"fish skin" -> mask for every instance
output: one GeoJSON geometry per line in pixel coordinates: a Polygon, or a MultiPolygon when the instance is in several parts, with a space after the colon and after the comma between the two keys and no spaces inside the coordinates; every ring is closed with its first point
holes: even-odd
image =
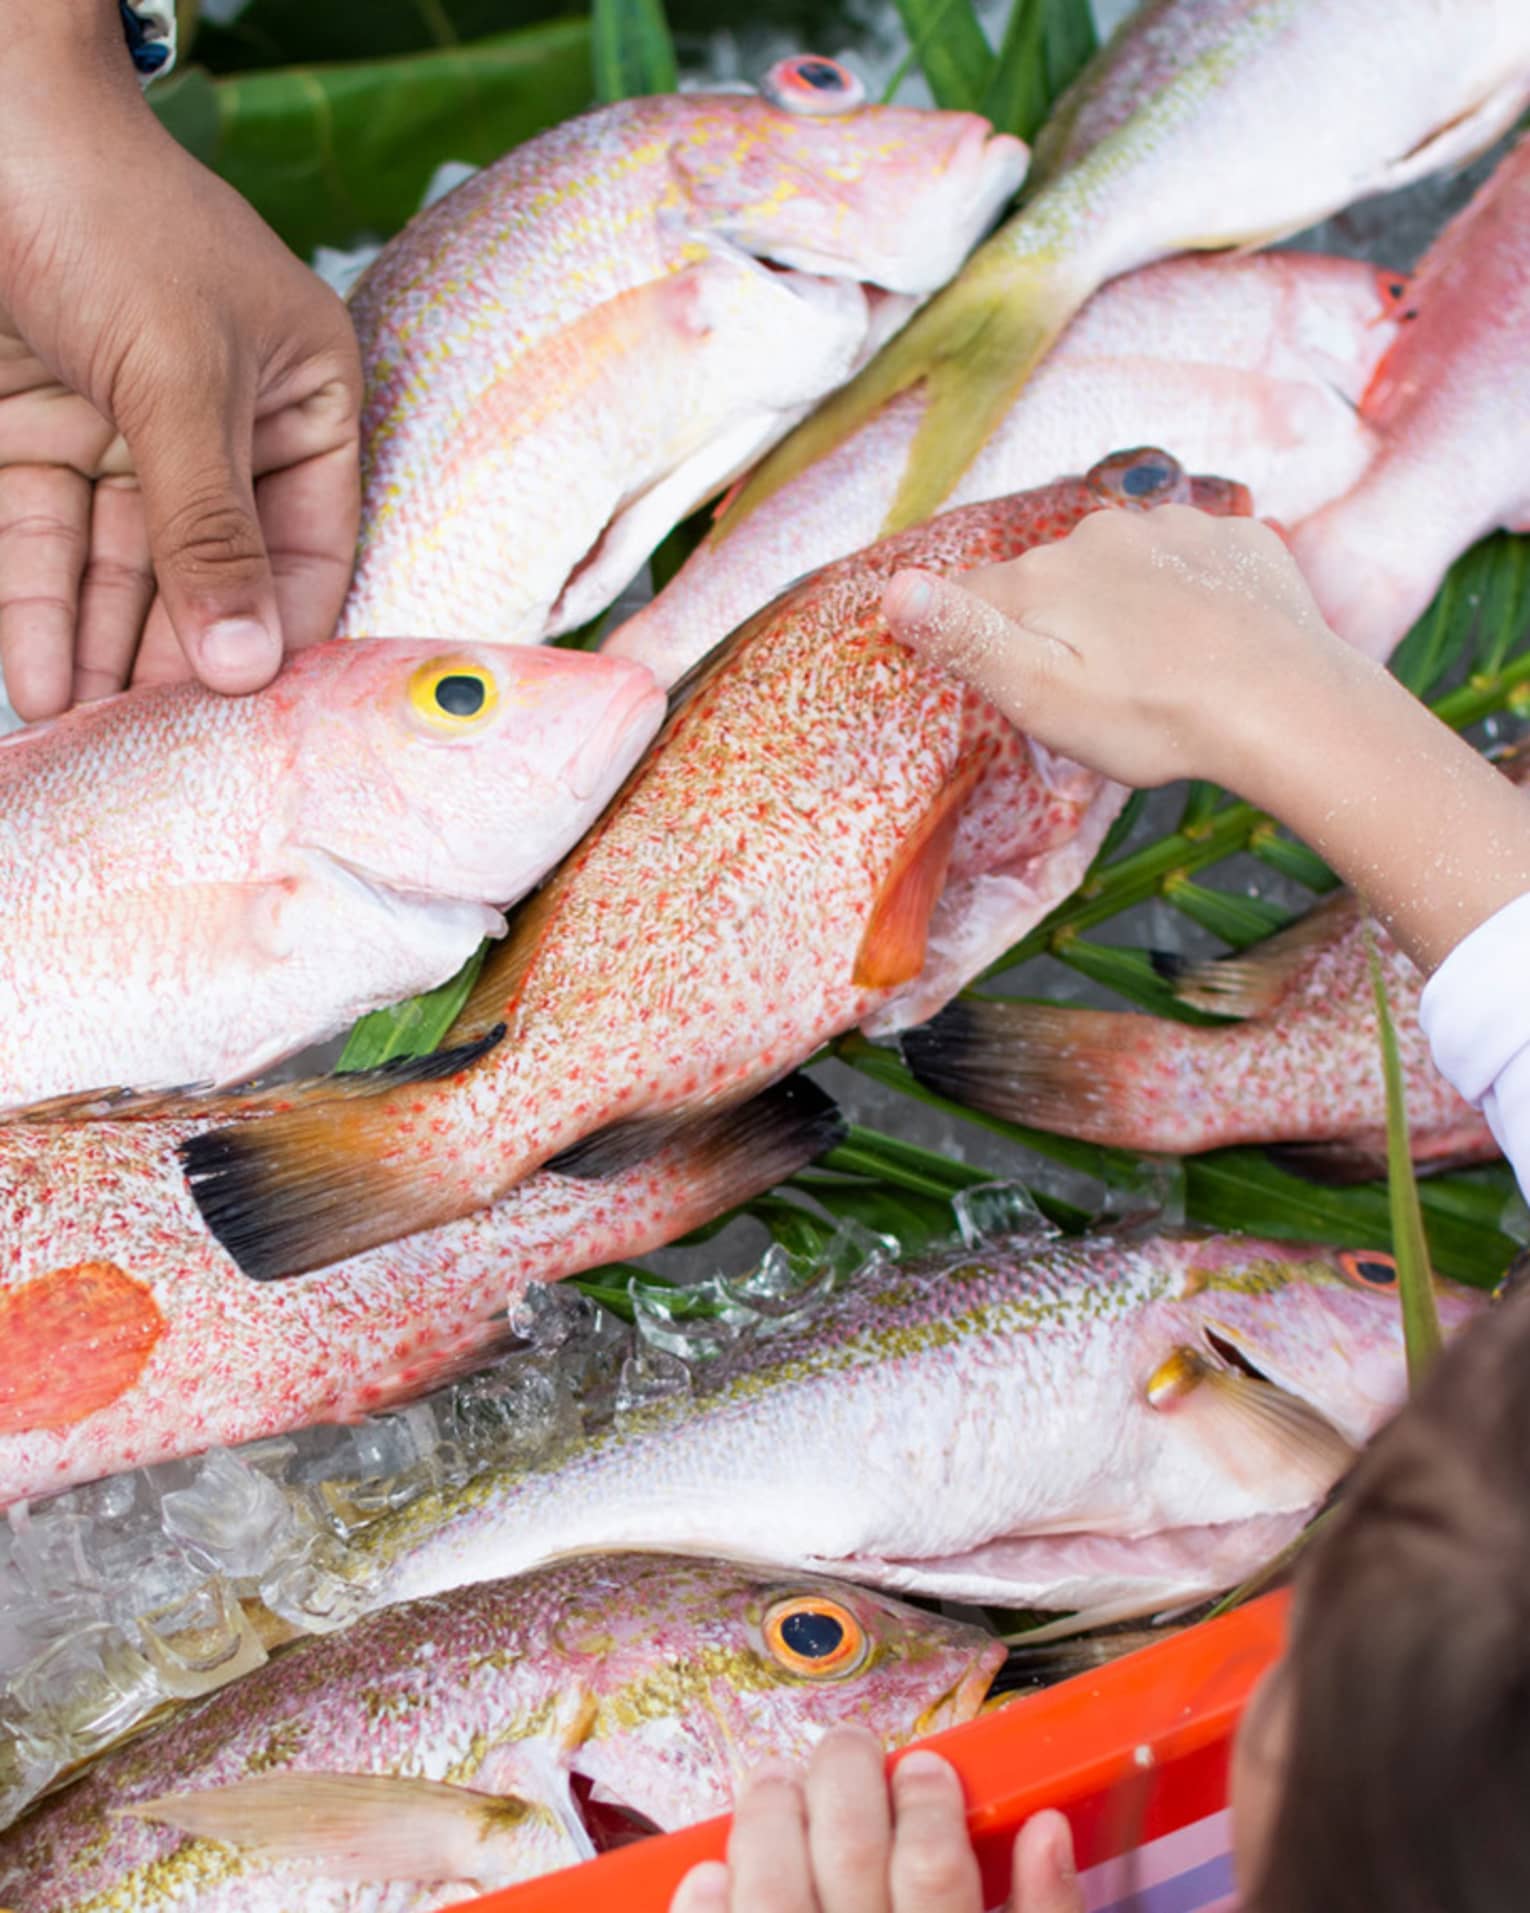
{"type": "Polygon", "coordinates": [[[1516,0],[1294,0],[1155,0],[1129,16],[1061,100],[1038,140],[1027,202],[880,354],[761,463],[721,522],[724,537],[769,495],[838,445],[898,392],[924,380],[929,404],[885,528],[898,529],[937,510],[1074,312],[1107,279],[1178,251],[1254,246],[1297,231],[1358,199],[1464,162],[1510,128],[1530,96],[1530,10],[1516,0]]]}
{"type": "Polygon", "coordinates": [[[1530,475],[1524,449],[1530,422],[1530,139],[1522,139],[1431,246],[1405,298],[1412,317],[1380,368],[1361,409],[1380,440],[1379,453],[1354,488],[1294,531],[1293,550],[1331,627],[1368,655],[1384,660],[1427,607],[1451,562],[1479,538],[1498,528],[1530,532],[1530,475]]]}
{"type": "MultiPolygon", "coordinates": [[[[1087,468],[1105,444],[1171,444],[1187,468],[1238,472],[1261,512],[1290,525],[1350,488],[1375,452],[1376,437],[1355,410],[1401,324],[1398,304],[1384,289],[1407,282],[1357,261],[1284,251],[1260,256],[1176,259],[1145,268],[1104,286],[1080,312],[949,496],[952,508],[1045,483],[1061,473],[1087,468]]],[[[706,540],[654,600],[612,633],[602,650],[643,661],[667,684],[792,581],[873,541],[887,515],[926,404],[922,392],[900,394],[858,433],[767,500],[723,541],[706,540]]]]}
{"type": "Polygon", "coordinates": [[[157,1087],[244,1078],[348,1026],[359,1014],[445,981],[487,936],[504,933],[500,907],[525,892],[592,822],[660,724],[664,696],[641,668],[614,671],[581,654],[405,641],[322,645],[296,656],[270,688],[229,700],[194,684],[142,687],[0,740],[0,863],[6,987],[0,995],[0,1108],[109,1084],[157,1087]],[[478,724],[453,720],[450,734],[432,728],[410,700],[412,674],[433,665],[490,674],[496,699],[478,724]]]}
{"type": "Polygon", "coordinates": [[[808,116],[747,93],[690,94],[641,98],[597,109],[530,140],[417,216],[373,263],[349,299],[365,365],[362,538],[341,634],[420,629],[530,643],[582,624],[617,596],[671,526],[738,475],[818,399],[849,375],[915,302],[945,282],[1021,181],[1027,149],[974,115],[878,106],[808,116]]]}
{"type": "Polygon", "coordinates": [[[1375,939],[1398,1041],[1413,1159],[1421,1167],[1442,1168],[1496,1159],[1500,1151],[1481,1113],[1465,1102],[1435,1068],[1417,1013],[1425,979],[1377,921],[1347,892],[1318,906],[1278,939],[1190,969],[1177,993],[1200,1010],[1240,1015],[1239,986],[1246,976],[1259,1000],[1246,1019],[1233,1025],[1194,1027],[1160,1016],[988,999],[958,999],[927,1026],[903,1036],[904,1052],[917,1079],[980,1110],[1058,1133],[1134,1151],[1186,1154],[1237,1144],[1276,1144],[1289,1165],[1343,1181],[1385,1176],[1387,1159],[1384,1085],[1366,936],[1375,939]],[[1294,935],[1302,939],[1291,968],[1280,970],[1275,957],[1294,935]]]}
{"type": "MultiPolygon", "coordinates": [[[[1209,1441],[1146,1399],[1147,1382],[1176,1347],[1206,1348],[1208,1327],[1357,1444],[1406,1398],[1406,1365],[1395,1291],[1376,1293],[1345,1272],[1336,1249],[1203,1233],[1131,1231],[1078,1240],[1010,1238],[891,1266],[872,1264],[793,1321],[694,1370],[690,1397],[654,1404],[582,1439],[543,1467],[493,1469],[455,1492],[429,1495],[360,1538],[370,1600],[383,1605],[587,1548],[649,1546],[778,1561],[921,1594],[1019,1607],[1107,1609],[1113,1619],[1163,1608],[1237,1582],[1280,1549],[1324,1496],[1309,1482],[1281,1482],[1271,1468],[1249,1477],[1238,1440],[1209,1441]]],[[[1440,1314],[1448,1334],[1485,1304],[1485,1298],[1437,1280],[1440,1314]]]]}
{"type": "Polygon", "coordinates": [[[201,1213],[247,1273],[277,1276],[479,1208],[541,1164],[617,1125],[661,1123],[747,1095],[857,1024],[875,1032],[923,1021],[1079,881],[1123,795],[1119,787],[1033,746],[966,685],[924,663],[890,637],[880,607],[886,579],[909,563],[949,574],[1007,558],[1064,535],[1091,510],[1190,500],[1220,512],[1247,512],[1247,496],[1221,479],[1189,479],[1164,452],[1141,451],[1106,461],[1089,477],[962,509],[822,570],[760,614],[723,649],[619,798],[492,953],[451,1040],[503,1024],[505,1040],[453,1079],[355,1102],[334,1125],[301,1111],[234,1136],[199,1139],[185,1154],[201,1213]],[[905,951],[904,981],[885,986],[863,968],[881,903],[941,806],[961,802],[923,957],[905,951]],[[1151,498],[1125,493],[1122,460],[1153,474],[1151,498]]]}
{"type": "Polygon", "coordinates": [[[175,1148],[208,1118],[0,1123],[0,1340],[8,1354],[0,1382],[0,1506],[157,1461],[328,1421],[348,1421],[418,1394],[487,1359],[504,1334],[503,1316],[529,1285],[657,1248],[792,1174],[836,1141],[841,1129],[831,1101],[797,1080],[602,1184],[540,1174],[497,1205],[446,1229],[387,1246],[292,1283],[251,1283],[209,1236],[179,1174],[175,1148]]]}
{"type": "MultiPolygon", "coordinates": [[[[664,1831],[728,1810],[742,1773],[768,1755],[800,1761],[829,1727],[853,1721],[872,1729],[891,1751],[920,1734],[973,1718],[1004,1655],[1004,1646],[978,1627],[907,1608],[874,1593],[783,1572],[750,1573],[724,1564],[638,1555],[569,1561],[508,1583],[481,1585],[369,1618],[340,1634],[303,1642],[143,1739],[115,1751],[0,1839],[0,1895],[20,1913],[166,1913],[194,1902],[198,1913],[290,1913],[297,1891],[306,1913],[415,1913],[461,1901],[465,1884],[344,1881],[129,1816],[124,1810],[165,1795],[198,1794],[261,1776],[357,1774],[427,1778],[492,1796],[519,1793],[534,1811],[507,1833],[486,1839],[479,1888],[501,1887],[586,1856],[592,1850],[569,1786],[578,1774],[664,1831]],[[778,1598],[825,1599],[851,1614],[873,1646],[865,1666],[839,1679],[808,1678],[772,1657],[760,1624],[778,1598]]],[[[435,1851],[417,1831],[422,1860],[435,1851]]]]}

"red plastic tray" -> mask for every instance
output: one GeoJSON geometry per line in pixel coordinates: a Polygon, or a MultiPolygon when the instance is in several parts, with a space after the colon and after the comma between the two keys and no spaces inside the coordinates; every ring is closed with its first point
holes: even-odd
{"type": "MultiPolygon", "coordinates": [[[[1189,1909],[1227,1905],[1225,1814],[1228,1761],[1235,1723],[1253,1686],[1284,1645],[1288,1596],[1278,1593],[931,1739],[962,1774],[989,1904],[1000,1906],[1007,1895],[1010,1845],[1019,1826],[1041,1806],[1059,1807],[1072,1821],[1081,1870],[1100,1870],[1086,1885],[1091,1906],[1113,1908],[1138,1888],[1142,1903],[1153,1904],[1153,1875],[1165,1886],[1164,1904],[1189,1909]],[[1131,1872],[1107,1864],[1125,1855],[1136,1856],[1131,1872]],[[1122,1873],[1119,1893],[1110,1879],[1122,1873]]],[[[664,1913],[682,1876],[697,1861],[726,1855],[727,1816],[611,1852],[595,1861],[463,1904],[487,1913],[664,1913]]]]}

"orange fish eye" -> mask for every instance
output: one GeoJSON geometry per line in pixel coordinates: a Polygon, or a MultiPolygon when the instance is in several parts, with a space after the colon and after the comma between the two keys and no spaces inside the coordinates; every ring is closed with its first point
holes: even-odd
{"type": "Polygon", "coordinates": [[[788,112],[811,115],[825,115],[849,112],[865,103],[865,90],[859,79],[840,63],[822,56],[802,55],[781,60],[771,67],[761,83],[761,92],[771,103],[788,112]]]}
{"type": "Polygon", "coordinates": [[[1112,455],[1098,463],[1088,473],[1086,483],[1095,496],[1107,503],[1128,509],[1144,509],[1165,502],[1189,499],[1189,486],[1181,466],[1171,455],[1155,447],[1142,447],[1112,455]]]}
{"type": "Polygon", "coordinates": [[[1381,1251],[1342,1252],[1337,1259],[1344,1274],[1360,1287],[1372,1290],[1395,1291],[1398,1283],[1397,1265],[1393,1257],[1381,1251]]]}
{"type": "Polygon", "coordinates": [[[763,1622],[764,1640],[773,1657],[788,1671],[816,1680],[840,1679],[857,1672],[866,1660],[870,1645],[865,1629],[848,1608],[830,1598],[816,1594],[783,1598],[772,1605],[763,1622]]]}
{"type": "Polygon", "coordinates": [[[462,733],[477,728],[491,716],[499,701],[499,689],[493,672],[467,657],[444,657],[427,661],[416,668],[408,681],[408,698],[411,710],[435,731],[445,734],[462,733]]]}

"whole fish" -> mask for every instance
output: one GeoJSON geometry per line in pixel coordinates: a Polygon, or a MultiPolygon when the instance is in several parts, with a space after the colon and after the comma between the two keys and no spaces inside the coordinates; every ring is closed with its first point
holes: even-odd
{"type": "Polygon", "coordinates": [[[599,1176],[641,1158],[700,1114],[752,1093],[855,1024],[884,1029],[924,1020],[1080,879],[1122,794],[1094,774],[1035,749],[975,693],[893,641],[880,611],[881,590],[895,569],[913,562],[949,573],[1004,559],[1063,535],[1093,509],[1146,509],[1174,499],[1245,513],[1248,495],[1223,479],[1190,479],[1165,452],[1140,450],[1104,461],[1086,477],[956,512],[820,571],[747,624],[700,673],[654,749],[602,821],[524,912],[487,964],[456,1031],[493,1045],[459,1076],[399,1093],[385,1082],[377,1094],[192,1139],[184,1153],[197,1201],[217,1237],[250,1275],[286,1275],[482,1207],[542,1163],[599,1176]]]}
{"type": "Polygon", "coordinates": [[[658,1247],[789,1176],[837,1140],[841,1129],[832,1103],[798,1078],[698,1128],[651,1160],[601,1184],[540,1174],[485,1212],[284,1285],[251,1283],[206,1232],[180,1175],[174,1150],[198,1125],[185,1119],[18,1122],[0,1125],[0,1349],[0,1506],[156,1461],[326,1421],[350,1421],[482,1364],[506,1337],[505,1313],[529,1285],[658,1247]]]}
{"type": "MultiPolygon", "coordinates": [[[[1293,252],[1259,256],[1179,259],[1146,268],[1106,286],[1083,308],[950,495],[952,506],[997,497],[1088,466],[1104,445],[1171,443],[1186,466],[1239,473],[1261,512],[1291,525],[1352,486],[1375,451],[1376,438],[1355,409],[1401,325],[1407,281],[1355,261],[1293,252]]],[[[666,588],[606,642],[604,651],[638,659],[670,683],[732,629],[804,573],[872,542],[886,517],[927,405],[922,389],[899,394],[858,433],[769,498],[723,541],[704,541],[666,588]]]]}
{"type": "Polygon", "coordinates": [[[1063,97],[1037,143],[1027,204],[976,253],[961,274],[754,474],[722,524],[723,536],[765,497],[838,445],[894,395],[922,381],[928,400],[885,528],[915,523],[940,505],[1005,414],[1016,393],[1085,300],[1107,279],[1174,252],[1257,245],[1294,232],[1369,194],[1394,189],[1469,158],[1510,128],[1530,97],[1530,7],[1518,0],[1150,0],[1128,16],[1063,97]]]}
{"type": "MultiPolygon", "coordinates": [[[[1015,1237],[894,1266],[870,1264],[822,1303],[693,1372],[693,1396],[657,1402],[585,1436],[548,1466],[491,1470],[457,1491],[427,1496],[363,1534],[364,1579],[376,1604],[396,1602],[589,1548],[653,1547],[776,1561],[942,1598],[1081,1611],[1081,1624],[1154,1611],[1236,1583],[1282,1548],[1323,1499],[1354,1452],[1407,1395],[1395,1265],[1384,1255],[1205,1233],[1131,1231],[1069,1241],[1015,1237]]],[[[1485,1304],[1485,1298],[1438,1281],[1440,1317],[1450,1331],[1485,1304]]]]}
{"type": "Polygon", "coordinates": [[[1244,1019],[1233,1026],[1193,1027],[1162,1016],[977,997],[958,998],[901,1043],[918,1080],[976,1109],[1058,1133],[1131,1150],[1185,1154],[1236,1144],[1277,1144],[1280,1161],[1324,1179],[1349,1181],[1386,1176],[1386,1092],[1368,957],[1368,933],[1376,942],[1399,1046],[1413,1156],[1418,1165],[1440,1169],[1494,1159],[1499,1149],[1482,1115],[1465,1102],[1436,1070],[1417,1015],[1425,978],[1353,895],[1341,892],[1268,940],[1241,953],[1193,964],[1161,958],[1180,1000],[1197,1009],[1244,1019]]]}
{"type": "Polygon", "coordinates": [[[1527,138],[1507,156],[1465,209],[1440,234],[1402,297],[1409,321],[1383,361],[1362,405],[1364,419],[1380,437],[1380,452],[1353,489],[1297,529],[1292,547],[1330,624],[1369,656],[1385,658],[1428,605],[1452,560],[1495,527],[1530,532],[1530,465],[1525,448],[1530,422],[1530,142],[1527,138]]]}
{"type": "Polygon", "coordinates": [[[842,382],[919,299],[946,282],[1024,176],[1025,148],[975,115],[866,105],[859,83],[837,62],[806,56],[777,63],[759,96],[746,91],[647,97],[600,108],[530,140],[416,217],[382,253],[350,297],[365,370],[362,538],[342,633],[415,630],[533,642],[580,625],[616,598],[671,526],[745,469],[819,398],[842,382]]]}
{"type": "Polygon", "coordinates": [[[210,1913],[420,1913],[569,1864],[642,1832],[672,1829],[727,1810],[743,1772],[767,1755],[800,1761],[829,1727],[852,1721],[870,1728],[889,1749],[976,1715],[1006,1652],[987,1632],[853,1588],[787,1573],[753,1574],[720,1563],[618,1555],[565,1563],[512,1582],[470,1588],[364,1620],[346,1633],[303,1642],[146,1738],[116,1751],[0,1839],[0,1896],[18,1913],[165,1913],[189,1906],[210,1913]]]}
{"type": "Polygon", "coordinates": [[[140,688],[0,739],[0,964],[0,1108],[111,1084],[155,1086],[246,1078],[379,1006],[441,983],[504,924],[498,908],[524,893],[593,821],[657,729],[665,701],[647,671],[627,663],[536,649],[383,641],[319,646],[294,657],[270,688],[232,700],[190,683],[140,688]]]}

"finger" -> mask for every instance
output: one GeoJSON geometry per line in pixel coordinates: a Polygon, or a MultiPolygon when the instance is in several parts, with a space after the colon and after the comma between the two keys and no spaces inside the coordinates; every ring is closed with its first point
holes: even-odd
{"type": "Polygon", "coordinates": [[[67,709],[71,700],[79,584],[89,538],[90,485],[79,473],[55,466],[21,466],[0,470],[0,661],[9,700],[19,716],[31,720],[53,716],[67,709]]]}
{"type": "Polygon", "coordinates": [[[819,1913],[812,1882],[803,1798],[796,1776],[781,1762],[766,1762],[747,1778],[736,1802],[728,1852],[733,1904],[749,1913],[819,1913]]]}
{"type": "Polygon", "coordinates": [[[290,651],[332,638],[353,573],[360,514],[359,456],[354,442],[260,479],[256,487],[257,508],[271,558],[284,641],[290,651]]]}
{"type": "Polygon", "coordinates": [[[89,553],[81,583],[78,628],[74,658],[73,696],[77,702],[109,696],[126,685],[154,594],[154,582],[141,496],[135,480],[101,480],[95,486],[91,509],[89,553]]]}
{"type": "Polygon", "coordinates": [[[924,571],[898,571],[884,591],[883,610],[893,635],[931,663],[966,680],[1015,723],[1022,722],[1029,701],[1037,694],[1039,672],[1047,661],[1042,647],[1055,645],[1055,640],[1041,638],[969,591],[924,571]]]}
{"type": "Polygon", "coordinates": [[[894,1831],[890,1873],[894,1913],[982,1913],[983,1899],[979,1869],[967,1830],[961,1785],[951,1765],[929,1751],[917,1749],[898,1762],[893,1774],[894,1831]]]}
{"type": "Polygon", "coordinates": [[[828,1733],[815,1749],[810,1762],[805,1793],[808,1816],[808,1840],[814,1880],[823,1913],[885,1913],[889,1905],[888,1873],[891,1843],[891,1818],[882,1744],[868,1730],[848,1726],[828,1733]]]}
{"type": "Polygon", "coordinates": [[[149,613],[132,666],[130,682],[134,686],[151,683],[182,682],[196,676],[172,625],[163,598],[156,598],[149,613]]]}
{"type": "Polygon", "coordinates": [[[1071,1829],[1064,1815],[1050,1810],[1036,1814],[1024,1825],[1014,1845],[1010,1913],[1083,1913],[1084,1900],[1077,1876],[1071,1829]]]}
{"type": "Polygon", "coordinates": [[[193,390],[211,395],[195,406],[186,391],[177,395],[185,402],[170,412],[163,406],[127,439],[142,483],[148,533],[160,598],[193,673],[214,689],[231,694],[251,692],[269,682],[281,664],[282,640],[274,581],[256,512],[250,466],[254,405],[217,378],[199,375],[193,390]]]}
{"type": "Polygon", "coordinates": [[[717,1861],[707,1861],[698,1864],[685,1876],[670,1903],[670,1913],[728,1913],[730,1901],[730,1874],[727,1865],[717,1861]]]}

